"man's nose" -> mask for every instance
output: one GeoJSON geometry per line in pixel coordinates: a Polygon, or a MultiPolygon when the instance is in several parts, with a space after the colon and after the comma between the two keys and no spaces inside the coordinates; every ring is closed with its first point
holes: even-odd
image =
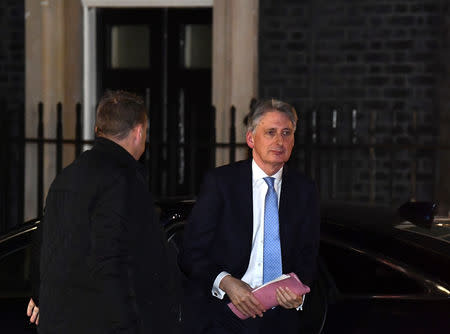
{"type": "Polygon", "coordinates": [[[283,133],[277,133],[275,137],[275,142],[280,145],[283,144],[284,138],[282,134],[283,133]]]}

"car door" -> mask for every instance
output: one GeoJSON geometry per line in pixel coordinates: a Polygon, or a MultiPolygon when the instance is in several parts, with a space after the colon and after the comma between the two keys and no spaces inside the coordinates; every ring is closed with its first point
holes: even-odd
{"type": "Polygon", "coordinates": [[[324,236],[321,241],[320,255],[324,262],[328,271],[330,302],[323,333],[334,333],[338,330],[347,333],[400,332],[418,333],[429,332],[441,332],[445,328],[450,331],[450,323],[448,319],[449,299],[436,288],[438,284],[431,279],[407,264],[397,261],[390,256],[361,247],[356,243],[336,239],[324,236]]]}
{"type": "Polygon", "coordinates": [[[26,315],[26,310],[31,294],[31,238],[37,226],[30,226],[29,228],[21,229],[16,233],[4,238],[0,238],[0,320],[1,332],[6,333],[36,333],[36,326],[29,323],[29,319],[26,315]]]}

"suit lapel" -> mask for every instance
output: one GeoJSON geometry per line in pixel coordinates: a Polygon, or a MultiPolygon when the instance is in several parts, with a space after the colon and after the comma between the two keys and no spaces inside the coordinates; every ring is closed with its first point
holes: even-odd
{"type": "Polygon", "coordinates": [[[241,199],[239,205],[240,215],[242,218],[242,223],[245,224],[245,230],[247,235],[242,237],[248,241],[248,246],[251,250],[252,237],[253,229],[253,196],[252,173],[252,167],[251,160],[246,160],[240,167],[239,176],[239,180],[237,180],[238,193],[237,196],[241,199]]]}
{"type": "Polygon", "coordinates": [[[280,238],[282,253],[282,257],[285,258],[285,253],[289,239],[290,229],[290,223],[292,219],[293,211],[300,209],[295,205],[295,190],[291,181],[288,167],[285,163],[283,170],[281,192],[280,197],[279,218],[280,238]]]}

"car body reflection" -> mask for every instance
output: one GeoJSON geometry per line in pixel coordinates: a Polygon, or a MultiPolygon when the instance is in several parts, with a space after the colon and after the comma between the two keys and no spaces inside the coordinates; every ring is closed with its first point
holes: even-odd
{"type": "MultiPolygon", "coordinates": [[[[437,218],[434,225],[424,228],[407,221],[395,210],[384,208],[333,202],[323,204],[321,208],[321,239],[318,274],[304,305],[304,311],[299,312],[303,324],[302,333],[369,333],[376,332],[441,333],[450,332],[450,227],[448,218],[437,218]]],[[[35,333],[35,327],[29,324],[25,312],[31,291],[31,238],[39,227],[39,220],[27,223],[8,234],[0,237],[0,324],[2,332],[21,333],[35,333]]],[[[164,201],[159,204],[161,218],[169,243],[178,251],[183,239],[183,230],[194,201],[164,201]]]]}

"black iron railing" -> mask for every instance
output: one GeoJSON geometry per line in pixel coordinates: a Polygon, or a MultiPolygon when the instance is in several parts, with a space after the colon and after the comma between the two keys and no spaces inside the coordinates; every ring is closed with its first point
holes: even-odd
{"type": "MultiPolygon", "coordinates": [[[[438,162],[440,154],[450,153],[450,145],[437,145],[437,134],[435,129],[424,131],[420,128],[418,111],[410,111],[410,121],[399,130],[395,111],[380,116],[380,112],[372,111],[362,113],[354,106],[336,107],[321,106],[299,112],[300,119],[296,133],[296,146],[289,163],[317,181],[322,198],[371,203],[396,204],[411,199],[432,200],[437,186],[438,162]]],[[[229,162],[235,161],[238,149],[247,148],[246,143],[236,143],[236,107],[230,106],[229,142],[216,142],[216,112],[214,107],[209,107],[209,123],[201,125],[208,130],[207,140],[199,140],[196,131],[200,131],[200,121],[192,110],[199,107],[192,106],[188,121],[183,126],[191,128],[189,134],[173,132],[166,139],[150,134],[150,144],[142,159],[149,172],[149,185],[156,198],[169,197],[193,197],[197,192],[204,172],[216,165],[216,152],[219,147],[228,149],[229,162]]],[[[44,105],[40,102],[37,107],[38,113],[37,136],[33,138],[11,139],[24,145],[36,145],[36,159],[37,179],[35,192],[37,217],[42,214],[45,193],[44,164],[46,159],[55,159],[55,173],[59,173],[63,167],[65,148],[68,144],[74,147],[74,155],[65,161],[78,157],[86,146],[92,145],[93,141],[82,139],[82,110],[80,102],[75,107],[74,138],[67,138],[63,132],[63,106],[59,102],[56,107],[56,137],[46,139],[43,119],[44,105]],[[48,148],[55,147],[55,156],[51,157],[48,148]]],[[[2,187],[0,197],[3,206],[7,205],[8,190],[2,187]]],[[[171,115],[175,115],[178,106],[168,106],[171,115]]],[[[174,117],[169,121],[178,126],[180,119],[174,117]]],[[[3,232],[5,224],[2,220],[0,227],[3,232]]],[[[2,148],[9,143],[2,141],[2,148]]]]}

